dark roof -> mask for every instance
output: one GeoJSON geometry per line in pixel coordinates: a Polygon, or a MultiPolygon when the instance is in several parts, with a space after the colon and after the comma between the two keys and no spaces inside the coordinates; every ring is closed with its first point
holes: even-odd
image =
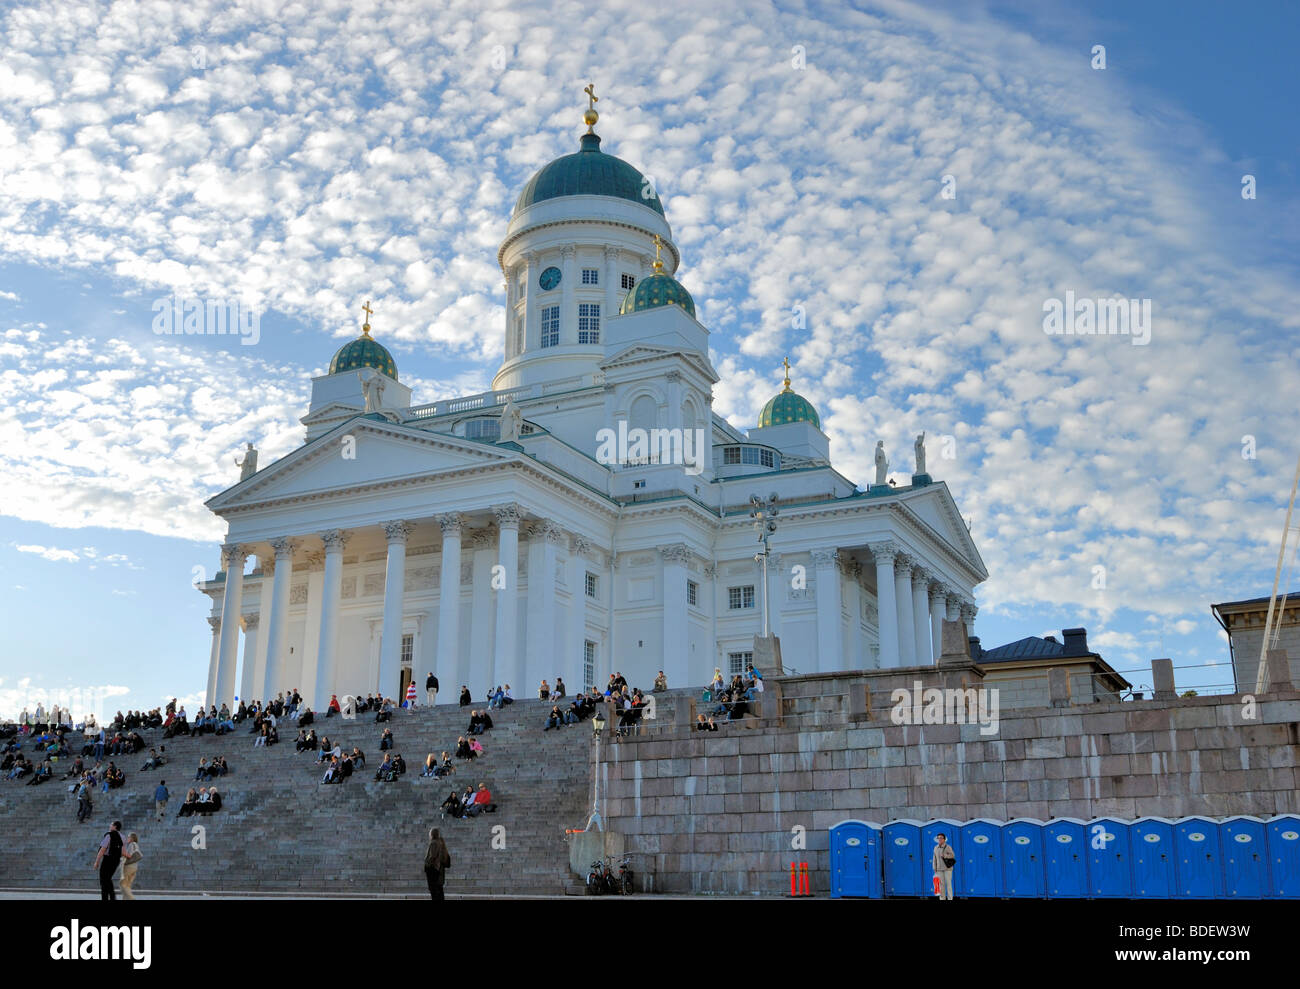
{"type": "Polygon", "coordinates": [[[1058,642],[1054,637],[1029,636],[991,649],[983,649],[979,644],[978,637],[973,637],[971,643],[971,656],[979,663],[1053,658],[1094,657],[1100,659],[1099,655],[1090,651],[1087,644],[1085,628],[1062,629],[1062,641],[1058,642]]]}
{"type": "Polygon", "coordinates": [[[640,171],[623,160],[599,151],[600,138],[593,133],[583,134],[580,143],[580,151],[554,160],[538,171],[523,188],[514,207],[515,215],[534,203],[558,197],[581,195],[594,195],[620,198],[636,202],[662,215],[664,211],[658,196],[648,184],[640,171]]]}
{"type": "MultiPolygon", "coordinates": [[[[1216,610],[1223,608],[1230,608],[1240,606],[1267,604],[1270,599],[1271,595],[1256,598],[1211,604],[1211,609],[1216,610]]],[[[1285,596],[1288,600],[1288,604],[1292,600],[1300,601],[1300,591],[1295,591],[1284,594],[1279,592],[1278,598],[1279,602],[1285,596]]]]}

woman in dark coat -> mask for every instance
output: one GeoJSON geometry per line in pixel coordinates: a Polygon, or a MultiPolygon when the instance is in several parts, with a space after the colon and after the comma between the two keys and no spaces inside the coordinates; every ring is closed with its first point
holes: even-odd
{"type": "Polygon", "coordinates": [[[429,830],[429,841],[424,861],[424,867],[431,899],[437,901],[444,900],[443,889],[446,871],[450,864],[450,856],[445,842],[440,835],[439,829],[434,827],[429,830]]]}

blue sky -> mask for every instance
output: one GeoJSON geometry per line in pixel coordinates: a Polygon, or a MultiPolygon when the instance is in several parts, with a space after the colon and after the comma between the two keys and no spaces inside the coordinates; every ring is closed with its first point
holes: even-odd
{"type": "Polygon", "coordinates": [[[1208,604],[1268,592],[1293,463],[1297,248],[1297,7],[1267,3],[723,4],[705,13],[633,4],[567,5],[565,14],[495,2],[416,5],[321,3],[239,9],[193,4],[9,4],[0,15],[0,380],[0,621],[0,715],[33,688],[104,686],[123,708],[201,692],[208,660],[207,600],[190,587],[196,570],[215,571],[222,528],[201,503],[237,478],[233,457],[251,439],[267,464],[299,443],[310,378],[357,329],[360,302],[374,299],[374,327],[420,402],[485,389],[503,351],[502,290],[494,255],[519,188],[547,160],[576,148],[584,84],[596,80],[604,146],[655,178],[722,376],[713,407],[743,429],[780,384],[780,358],[790,354],[796,387],[819,407],[840,470],[864,484],[877,437],[903,462],[915,431],[954,438],[955,459],[931,458],[932,473],[948,481],[990,569],[976,629],[986,645],[1084,624],[1094,646],[1139,684],[1152,657],[1170,654],[1187,686],[1225,683],[1227,650],[1208,604]],[[1041,304],[1065,293],[1152,299],[1152,341],[1044,335],[1041,304]],[[172,293],[245,299],[263,310],[260,341],[153,334],[153,302],[172,293]],[[1257,199],[1241,199],[1242,175],[1255,175],[1257,199]],[[1106,69],[1089,65],[1097,44],[1106,46],[1106,69]],[[1243,436],[1254,436],[1258,456],[1242,459],[1243,436]],[[794,306],[808,312],[807,328],[791,327],[794,306]]]}

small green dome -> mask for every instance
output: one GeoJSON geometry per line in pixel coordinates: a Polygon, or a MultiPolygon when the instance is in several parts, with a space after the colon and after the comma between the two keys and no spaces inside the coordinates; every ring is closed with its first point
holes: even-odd
{"type": "Polygon", "coordinates": [[[398,380],[396,365],[389,351],[369,336],[368,325],[362,335],[339,349],[330,362],[329,373],[333,374],[360,369],[366,367],[374,368],[394,380],[398,380]]]}
{"type": "Polygon", "coordinates": [[[619,310],[619,315],[672,305],[678,305],[692,317],[696,316],[695,304],[689,292],[674,278],[662,272],[658,272],[637,283],[627,294],[619,310]]]}
{"type": "Polygon", "coordinates": [[[582,134],[580,151],[554,160],[538,171],[523,188],[514,207],[514,215],[535,203],[554,198],[582,195],[608,196],[638,202],[663,216],[664,210],[656,192],[650,188],[641,172],[626,162],[614,156],[602,153],[599,148],[600,137],[593,133],[582,134]],[[643,191],[650,191],[650,197],[643,196],[643,191]]]}
{"type": "Polygon", "coordinates": [[[767,402],[760,413],[758,425],[761,428],[799,422],[809,422],[820,430],[820,421],[818,413],[810,402],[788,388],[767,402]]]}

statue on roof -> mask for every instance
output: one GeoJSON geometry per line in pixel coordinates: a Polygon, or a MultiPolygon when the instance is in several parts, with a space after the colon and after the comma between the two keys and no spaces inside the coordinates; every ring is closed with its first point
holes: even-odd
{"type": "Polygon", "coordinates": [[[384,387],[382,376],[377,371],[373,371],[368,379],[363,376],[362,372],[358,370],[358,377],[361,381],[362,390],[365,404],[364,411],[367,413],[379,411],[382,407],[384,387]]]}
{"type": "Polygon", "coordinates": [[[258,452],[250,441],[246,446],[245,454],[243,460],[236,459],[235,462],[240,469],[240,481],[245,480],[257,472],[258,452]]]}
{"type": "Polygon", "coordinates": [[[915,474],[925,474],[926,470],[924,441],[926,432],[922,431],[916,438],[914,445],[915,457],[915,474]]]}
{"type": "Polygon", "coordinates": [[[501,414],[499,442],[516,442],[520,435],[522,427],[522,415],[513,401],[513,395],[509,396],[501,414]]]}
{"type": "Polygon", "coordinates": [[[886,456],[883,445],[883,439],[877,442],[875,453],[875,485],[882,486],[887,483],[887,475],[889,463],[886,456]]]}

